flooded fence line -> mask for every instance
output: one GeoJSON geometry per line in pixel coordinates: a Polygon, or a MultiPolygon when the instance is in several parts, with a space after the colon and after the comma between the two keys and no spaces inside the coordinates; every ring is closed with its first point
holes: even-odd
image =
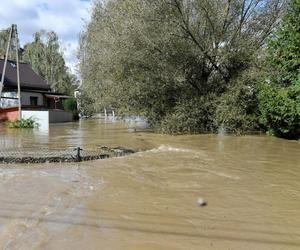
{"type": "Polygon", "coordinates": [[[0,149],[0,164],[14,164],[18,163],[22,164],[45,163],[66,163],[106,159],[114,157],[119,157],[128,155],[137,152],[134,150],[121,147],[116,147],[100,146],[93,150],[86,150],[79,147],[66,149],[34,148],[16,148],[0,149]]]}

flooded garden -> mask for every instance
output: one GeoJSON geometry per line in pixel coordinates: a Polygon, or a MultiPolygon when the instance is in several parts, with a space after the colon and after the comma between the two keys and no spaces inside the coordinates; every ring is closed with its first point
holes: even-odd
{"type": "Polygon", "coordinates": [[[258,135],[254,136],[235,136],[210,134],[200,135],[169,136],[156,134],[138,129],[134,132],[122,122],[106,122],[102,120],[83,120],[78,123],[51,124],[48,130],[13,130],[1,127],[0,132],[0,149],[30,148],[38,153],[40,149],[72,149],[76,147],[92,150],[101,145],[112,147],[122,146],[138,152],[122,157],[76,163],[0,164],[0,249],[212,249],[300,249],[300,169],[300,146],[299,142],[258,135]],[[204,199],[208,205],[201,207],[197,202],[199,198],[204,199]]]}

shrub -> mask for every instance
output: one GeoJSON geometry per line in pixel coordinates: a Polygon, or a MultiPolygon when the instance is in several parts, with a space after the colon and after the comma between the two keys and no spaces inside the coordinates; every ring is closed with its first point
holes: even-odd
{"type": "Polygon", "coordinates": [[[173,110],[174,111],[166,115],[160,125],[160,130],[164,133],[176,134],[195,133],[212,131],[214,130],[213,123],[213,118],[216,106],[215,97],[213,96],[206,97],[197,97],[187,100],[183,100],[178,103],[173,110]]]}
{"type": "Polygon", "coordinates": [[[78,120],[79,118],[79,113],[77,107],[77,100],[74,98],[69,98],[71,99],[67,99],[63,102],[64,110],[71,112],[72,112],[73,118],[74,120],[78,120]]]}
{"type": "Polygon", "coordinates": [[[291,138],[299,137],[300,133],[300,78],[296,83],[288,87],[281,87],[273,85],[267,84],[262,84],[259,94],[259,100],[260,102],[259,107],[261,114],[261,121],[265,126],[270,133],[280,137],[291,138]]]}
{"type": "Polygon", "coordinates": [[[78,100],[78,108],[81,115],[86,116],[88,117],[93,115],[96,111],[95,110],[95,101],[87,94],[85,90],[81,90],[81,92],[77,100],[78,100]]]}
{"type": "Polygon", "coordinates": [[[22,119],[14,121],[9,121],[7,122],[7,126],[10,128],[33,128],[37,126],[38,126],[38,125],[33,118],[25,118],[27,119],[22,118],[22,119]]]}
{"type": "Polygon", "coordinates": [[[220,97],[218,107],[217,105],[214,122],[216,127],[220,128],[221,127],[227,131],[239,134],[259,129],[258,120],[258,116],[257,111],[258,107],[258,103],[255,86],[238,84],[233,86],[226,92],[220,97]]]}

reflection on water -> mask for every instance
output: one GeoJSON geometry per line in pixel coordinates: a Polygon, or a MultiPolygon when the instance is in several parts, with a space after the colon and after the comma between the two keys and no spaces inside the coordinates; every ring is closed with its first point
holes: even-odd
{"type": "Polygon", "coordinates": [[[77,123],[71,123],[50,125],[49,132],[0,130],[1,146],[69,147],[80,145],[86,148],[102,145],[116,145],[145,150],[136,154],[126,157],[76,164],[52,164],[28,166],[0,166],[0,249],[300,249],[300,243],[300,143],[293,141],[288,141],[266,136],[234,136],[202,135],[168,136],[144,132],[129,133],[127,127],[119,122],[106,123],[100,120],[88,120],[77,123]],[[197,201],[200,196],[207,201],[207,207],[199,207],[197,201]]]}
{"type": "Polygon", "coordinates": [[[38,123],[38,128],[37,128],[33,130],[37,133],[44,133],[48,134],[49,132],[49,122],[46,120],[41,119],[37,121],[38,123]]]}
{"type": "MultiPolygon", "coordinates": [[[[84,148],[93,148],[102,145],[123,145],[123,142],[131,144],[132,147],[140,149],[144,149],[144,143],[137,145],[135,140],[138,135],[134,133],[127,133],[132,131],[132,127],[128,126],[128,120],[125,124],[121,121],[113,120],[98,120],[84,120],[72,123],[66,123],[52,124],[33,129],[10,129],[0,125],[0,148],[30,147],[43,148],[72,148],[80,146],[84,148]],[[139,148],[140,145],[143,148],[139,148]]],[[[141,130],[141,125],[146,125],[140,121],[131,121],[141,130]]]]}

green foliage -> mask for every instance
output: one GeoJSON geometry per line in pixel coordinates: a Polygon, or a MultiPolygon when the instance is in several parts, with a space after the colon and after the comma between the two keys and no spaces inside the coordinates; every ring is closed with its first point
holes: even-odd
{"type": "Polygon", "coordinates": [[[202,97],[183,100],[177,103],[173,110],[166,115],[162,121],[158,126],[158,130],[164,133],[175,134],[197,133],[210,132],[216,129],[212,126],[214,117],[214,113],[216,108],[215,96],[209,96],[207,97],[202,97]]]}
{"type": "Polygon", "coordinates": [[[7,122],[7,126],[10,128],[33,128],[37,126],[38,125],[35,121],[35,120],[31,118],[27,118],[27,119],[22,118],[22,119],[14,121],[9,121],[7,122]]]}
{"type": "Polygon", "coordinates": [[[291,138],[295,137],[299,137],[300,131],[300,79],[295,84],[288,87],[282,87],[276,86],[269,84],[263,84],[259,93],[260,107],[261,115],[262,113],[261,120],[262,124],[264,124],[269,131],[269,133],[282,137],[291,138]]]}
{"type": "Polygon", "coordinates": [[[6,50],[9,34],[9,29],[5,29],[7,30],[0,31],[0,54],[1,56],[5,56],[6,50]]]}
{"type": "Polygon", "coordinates": [[[70,111],[77,110],[77,100],[74,98],[71,98],[64,100],[63,105],[65,110],[70,111]]]}
{"type": "Polygon", "coordinates": [[[80,94],[77,99],[78,99],[78,105],[79,111],[82,116],[90,117],[91,116],[95,113],[94,101],[86,92],[81,90],[80,94]]]}
{"type": "Polygon", "coordinates": [[[223,0],[210,1],[196,0],[189,1],[177,0],[154,0],[150,1],[128,0],[109,0],[107,1],[95,1],[91,20],[86,29],[81,35],[79,55],[80,61],[80,70],[84,90],[94,104],[89,106],[96,112],[106,107],[113,107],[120,113],[140,115],[146,116],[152,126],[160,127],[164,132],[179,133],[196,132],[215,129],[217,125],[224,124],[236,130],[242,119],[252,120],[241,129],[253,127],[255,112],[246,104],[241,107],[235,107],[248,98],[237,101],[249,84],[239,87],[234,83],[239,76],[249,69],[255,67],[256,61],[260,59],[266,39],[275,27],[284,8],[285,0],[248,1],[235,0],[231,1],[223,0]],[[232,118],[228,122],[224,119],[232,110],[236,110],[231,114],[232,118]],[[236,101],[229,100],[231,95],[235,95],[236,101]],[[212,102],[218,104],[218,108],[211,107],[212,102]],[[230,88],[239,88],[230,92],[230,88]],[[235,119],[236,114],[241,117],[235,119]],[[218,114],[213,113],[218,109],[218,114]]]}
{"type": "Polygon", "coordinates": [[[75,85],[76,79],[68,70],[66,66],[62,51],[59,42],[58,37],[55,32],[49,32],[41,31],[34,34],[34,41],[25,45],[23,54],[22,58],[25,62],[29,63],[36,72],[46,80],[51,87],[53,91],[65,93],[73,95],[75,89],[75,85]]]}
{"type": "MultiPolygon", "coordinates": [[[[10,28],[8,28],[0,31],[0,57],[5,57],[6,53],[7,46],[10,30],[10,28]]],[[[15,45],[15,44],[11,42],[9,50],[8,59],[12,60],[16,60],[15,45]]],[[[22,48],[19,48],[19,58],[22,58],[23,50],[22,48]]]]}
{"type": "Polygon", "coordinates": [[[261,114],[261,121],[269,132],[278,136],[290,138],[296,138],[300,136],[300,0],[291,0],[289,5],[287,14],[284,18],[281,26],[276,33],[273,39],[269,41],[268,55],[269,53],[268,60],[270,68],[271,68],[267,83],[262,84],[259,95],[259,106],[261,114]]]}
{"type": "Polygon", "coordinates": [[[282,25],[280,27],[273,38],[269,42],[268,50],[269,54],[268,59],[269,64],[272,69],[272,81],[282,86],[288,86],[292,84],[294,80],[296,80],[300,72],[300,6],[300,0],[291,0],[288,9],[287,13],[283,19],[282,25]]]}
{"type": "Polygon", "coordinates": [[[70,98],[65,100],[64,100],[63,104],[64,108],[64,110],[71,112],[72,112],[73,118],[74,120],[78,120],[79,118],[79,114],[77,106],[77,100],[74,98],[70,98]]]}
{"type": "MultiPolygon", "coordinates": [[[[73,95],[75,89],[78,84],[77,81],[76,76],[70,73],[66,65],[61,47],[59,41],[57,34],[52,31],[49,32],[41,31],[35,33],[33,42],[25,44],[24,48],[20,48],[19,52],[19,56],[21,60],[31,65],[34,71],[45,79],[54,91],[68,94],[73,95]]],[[[9,33],[9,29],[0,32],[0,55],[3,56],[5,55],[6,49],[9,33]]],[[[13,45],[11,45],[9,59],[15,60],[15,53],[13,45]]]]}
{"type": "Polygon", "coordinates": [[[243,74],[233,82],[232,86],[229,87],[227,91],[223,93],[219,99],[219,103],[216,109],[215,118],[214,120],[216,127],[222,127],[227,131],[232,132],[238,134],[245,132],[253,131],[259,129],[258,112],[258,103],[256,87],[258,79],[260,78],[261,72],[252,72],[250,71],[243,74]]]}

